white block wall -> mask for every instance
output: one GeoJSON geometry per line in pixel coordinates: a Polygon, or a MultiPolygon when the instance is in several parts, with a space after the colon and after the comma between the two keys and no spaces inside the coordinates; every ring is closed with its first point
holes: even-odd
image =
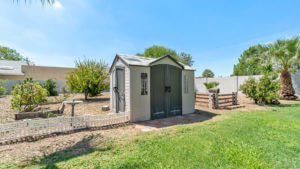
{"type": "MultiPolygon", "coordinates": [[[[220,93],[229,93],[236,92],[245,81],[251,77],[256,79],[258,81],[261,76],[262,75],[257,75],[255,76],[239,76],[215,78],[196,78],[195,81],[195,92],[206,93],[208,92],[203,84],[203,83],[210,82],[219,82],[220,93]]],[[[300,73],[293,73],[295,74],[291,74],[293,85],[294,88],[297,96],[300,97],[300,73]]],[[[240,95],[241,93],[241,91],[237,91],[239,92],[240,95]]]]}

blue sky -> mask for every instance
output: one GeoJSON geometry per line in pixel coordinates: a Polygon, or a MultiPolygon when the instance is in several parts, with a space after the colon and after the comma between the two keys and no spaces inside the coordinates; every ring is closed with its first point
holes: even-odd
{"type": "Polygon", "coordinates": [[[15,49],[38,65],[59,66],[73,67],[75,59],[84,57],[102,59],[110,65],[116,53],[135,54],[154,44],[161,45],[191,54],[195,61],[193,67],[197,70],[195,75],[200,75],[205,68],[211,68],[217,76],[228,76],[232,73],[233,65],[237,63],[241,53],[250,46],[259,43],[265,44],[280,38],[286,38],[299,35],[300,31],[300,24],[299,20],[300,14],[300,1],[265,0],[237,1],[222,0],[218,1],[150,0],[58,0],[53,7],[47,5],[42,7],[38,0],[31,0],[31,4],[14,3],[10,0],[0,0],[0,45],[4,45],[15,49]]]}

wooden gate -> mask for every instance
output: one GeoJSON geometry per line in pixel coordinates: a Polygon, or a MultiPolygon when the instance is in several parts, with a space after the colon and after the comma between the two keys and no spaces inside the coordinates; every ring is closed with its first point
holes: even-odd
{"type": "Polygon", "coordinates": [[[197,93],[195,94],[196,100],[196,105],[210,108],[215,109],[231,109],[236,108],[243,107],[242,105],[238,105],[237,94],[238,93],[234,92],[231,94],[227,94],[209,93],[197,93]]]}

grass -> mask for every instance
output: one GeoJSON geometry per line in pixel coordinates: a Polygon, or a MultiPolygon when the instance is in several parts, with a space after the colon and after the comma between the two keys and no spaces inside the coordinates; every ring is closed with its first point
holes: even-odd
{"type": "Polygon", "coordinates": [[[274,107],[269,111],[260,111],[234,112],[226,114],[222,120],[209,121],[179,126],[159,132],[154,132],[142,133],[133,137],[125,137],[120,140],[98,141],[97,147],[91,147],[86,151],[78,153],[75,155],[68,155],[69,150],[58,152],[42,158],[38,158],[28,164],[21,166],[16,166],[10,163],[2,167],[21,168],[22,167],[35,168],[300,168],[300,103],[288,106],[278,106],[274,107]]]}

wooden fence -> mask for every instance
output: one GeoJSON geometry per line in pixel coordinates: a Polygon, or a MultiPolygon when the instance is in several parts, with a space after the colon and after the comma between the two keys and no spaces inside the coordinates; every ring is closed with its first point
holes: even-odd
{"type": "Polygon", "coordinates": [[[238,104],[237,99],[237,94],[238,93],[234,92],[231,94],[227,94],[209,93],[210,94],[202,93],[197,93],[195,94],[196,100],[196,105],[202,106],[214,109],[220,109],[225,108],[229,106],[233,106],[238,104]]]}
{"type": "Polygon", "coordinates": [[[129,121],[128,115],[121,114],[123,115],[102,115],[86,116],[64,117],[64,116],[52,118],[45,119],[31,120],[27,120],[8,123],[0,124],[0,142],[3,142],[11,140],[15,140],[21,138],[33,136],[33,137],[55,133],[64,132],[81,129],[96,127],[100,127],[112,125],[122,123],[129,121]]]}

